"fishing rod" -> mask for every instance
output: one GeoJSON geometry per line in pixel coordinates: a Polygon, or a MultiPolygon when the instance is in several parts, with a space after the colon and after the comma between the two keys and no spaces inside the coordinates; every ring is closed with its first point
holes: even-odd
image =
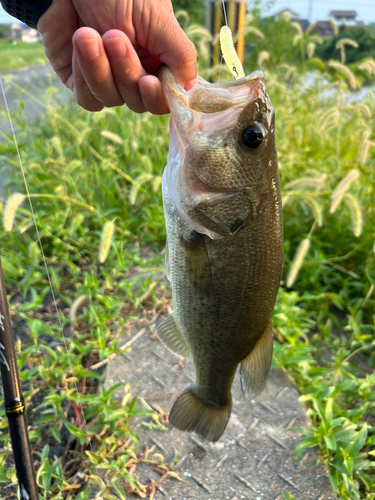
{"type": "Polygon", "coordinates": [[[39,496],[32,460],[27,427],[25,404],[19,377],[13,337],[6,292],[3,272],[0,254],[0,365],[4,396],[4,400],[5,410],[8,421],[20,493],[21,500],[38,500],[39,496]]]}
{"type": "MultiPolygon", "coordinates": [[[[39,495],[32,460],[26,418],[25,405],[19,378],[7,299],[0,254],[0,360],[1,376],[3,384],[5,409],[9,424],[9,430],[11,438],[21,500],[39,500],[39,495]]],[[[7,13],[15,17],[36,30],[38,21],[42,14],[52,5],[52,0],[0,0],[0,4],[7,13]]],[[[32,212],[33,210],[26,179],[6,98],[4,87],[0,76],[0,84],[9,118],[20,164],[32,212]]],[[[50,286],[54,301],[56,303],[46,262],[37,227],[34,212],[33,214],[34,220],[50,286]]],[[[61,331],[63,326],[59,323],[61,331]]]]}
{"type": "MultiPolygon", "coordinates": [[[[9,312],[0,254],[0,360],[1,376],[3,384],[5,409],[9,424],[9,429],[12,445],[21,500],[38,500],[39,496],[32,460],[27,428],[25,404],[20,383],[9,312]]],[[[7,13],[19,19],[31,27],[36,29],[38,20],[51,4],[53,0],[0,0],[1,5],[7,13]]],[[[0,78],[1,87],[9,117],[10,115],[2,82],[0,78]]],[[[18,151],[18,149],[12,124],[11,125],[15,142],[18,151]]]]}

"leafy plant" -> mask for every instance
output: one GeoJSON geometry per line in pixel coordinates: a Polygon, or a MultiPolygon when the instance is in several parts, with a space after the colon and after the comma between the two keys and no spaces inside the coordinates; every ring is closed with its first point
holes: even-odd
{"type": "Polygon", "coordinates": [[[342,62],[342,53],[340,41],[348,39],[354,41],[355,44],[351,43],[347,46],[345,51],[346,55],[346,63],[352,63],[367,57],[375,58],[375,52],[374,48],[375,34],[369,27],[350,27],[344,26],[335,37],[325,39],[323,44],[317,49],[317,55],[324,60],[334,59],[338,59],[342,62]]]}
{"type": "MultiPolygon", "coordinates": [[[[0,204],[3,266],[11,296],[11,314],[23,337],[16,341],[22,380],[31,412],[31,440],[39,463],[38,480],[46,499],[74,498],[126,498],[126,492],[136,490],[141,497],[152,491],[156,484],[141,485],[134,475],[139,462],[150,460],[162,471],[160,481],[176,473],[171,470],[178,459],[166,464],[162,455],[139,454],[132,422],[138,416],[149,429],[164,430],[163,416],[137,405],[126,382],[117,387],[104,388],[102,370],[109,358],[120,352],[120,338],[136,323],[151,329],[154,315],[170,306],[170,296],[163,283],[165,233],[160,190],[161,176],[167,158],[169,125],[166,117],[137,116],[125,108],[107,109],[93,115],[70,102],[62,107],[54,98],[57,90],[52,87],[46,94],[41,122],[30,129],[21,103],[16,115],[17,137],[44,252],[59,305],[57,322],[55,311],[30,208],[25,200],[15,147],[10,136],[2,133],[0,148],[0,170],[8,172],[7,197],[0,204]],[[121,402],[114,398],[114,389],[124,391],[121,402]],[[61,456],[54,457],[53,446],[63,446],[61,456]]],[[[320,43],[285,20],[262,23],[256,11],[247,35],[248,73],[257,59],[265,72],[266,87],[276,110],[276,134],[284,203],[285,269],[288,274],[297,261],[292,278],[280,290],[274,314],[275,337],[274,360],[299,389],[311,426],[299,429],[303,438],[296,451],[297,457],[305,448],[316,446],[329,466],[332,487],[345,500],[374,499],[375,470],[374,383],[375,234],[374,229],[375,168],[374,137],[375,102],[373,95],[354,101],[353,87],[373,82],[375,63],[370,57],[354,66],[328,64],[315,56],[320,43]]],[[[201,68],[209,76],[219,74],[220,68],[207,68],[212,38],[202,27],[185,26],[197,46],[201,68]]],[[[10,451],[4,410],[0,411],[0,482],[15,482],[14,469],[7,464],[10,451]]],[[[7,91],[21,92],[20,88],[7,81],[7,91]]],[[[352,46],[345,46],[346,61],[352,46]]],[[[181,15],[181,23],[186,23],[187,15],[181,15]]]]}

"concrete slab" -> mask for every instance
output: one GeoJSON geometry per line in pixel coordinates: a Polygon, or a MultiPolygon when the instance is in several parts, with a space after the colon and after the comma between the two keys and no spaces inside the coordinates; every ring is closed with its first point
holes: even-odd
{"type": "MultiPolygon", "coordinates": [[[[164,480],[154,499],[192,500],[196,499],[219,500],[281,500],[284,492],[288,492],[300,500],[332,500],[337,498],[332,492],[325,464],[316,465],[316,461],[321,457],[319,451],[310,449],[296,461],[294,457],[294,451],[299,439],[297,432],[287,430],[294,425],[307,426],[303,407],[298,401],[299,393],[280,370],[272,369],[265,393],[251,401],[244,399],[237,375],[233,389],[233,409],[230,421],[222,438],[215,444],[205,442],[195,434],[184,433],[171,427],[165,432],[148,431],[139,421],[134,430],[145,444],[156,447],[154,453],[162,453],[166,461],[172,460],[174,449],[181,450],[181,459],[174,469],[185,482],[181,483],[173,479],[164,480]]],[[[108,366],[106,377],[107,387],[124,380],[130,383],[133,395],[140,395],[149,405],[157,405],[168,413],[177,395],[193,380],[193,364],[183,361],[183,370],[178,362],[180,358],[171,352],[147,332],[132,345],[132,352],[114,359],[108,366]]],[[[150,466],[142,465],[136,468],[140,481],[144,484],[161,477],[150,466]]],[[[130,494],[128,498],[137,498],[130,494]]]]}

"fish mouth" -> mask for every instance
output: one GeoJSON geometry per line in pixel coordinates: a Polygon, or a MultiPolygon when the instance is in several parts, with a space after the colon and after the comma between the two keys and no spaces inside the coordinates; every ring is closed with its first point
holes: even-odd
{"type": "Polygon", "coordinates": [[[199,83],[187,92],[182,88],[169,68],[161,64],[158,75],[162,83],[163,88],[171,114],[171,133],[178,142],[181,155],[193,137],[205,137],[209,140],[220,134],[227,135],[237,127],[239,118],[243,110],[253,103],[257,104],[255,108],[262,114],[264,109],[269,111],[272,107],[265,89],[263,72],[255,71],[243,78],[236,80],[211,84],[198,76],[199,83]]]}
{"type": "Polygon", "coordinates": [[[264,79],[264,75],[262,71],[255,71],[241,79],[230,81],[214,83],[210,83],[198,76],[198,83],[191,90],[186,91],[182,88],[169,68],[165,65],[161,65],[159,69],[158,76],[162,83],[163,88],[172,116],[175,120],[179,116],[186,126],[186,121],[190,115],[189,111],[194,111],[207,114],[211,114],[224,111],[234,106],[238,106],[245,105],[261,96],[265,94],[264,79]]]}
{"type": "Polygon", "coordinates": [[[167,192],[180,216],[194,229],[200,233],[206,234],[212,239],[217,239],[223,236],[203,225],[196,220],[194,214],[199,205],[212,203],[245,187],[217,185],[211,181],[210,176],[204,175],[199,171],[200,161],[195,158],[195,140],[199,141],[209,149],[215,149],[217,137],[229,137],[238,127],[239,118],[246,108],[254,102],[254,113],[258,115],[263,107],[267,108],[271,106],[265,90],[263,72],[256,71],[241,79],[213,84],[199,78],[199,83],[187,92],[181,87],[168,66],[162,65],[158,72],[172,117],[171,122],[170,147],[167,166],[163,175],[163,195],[167,192]]]}

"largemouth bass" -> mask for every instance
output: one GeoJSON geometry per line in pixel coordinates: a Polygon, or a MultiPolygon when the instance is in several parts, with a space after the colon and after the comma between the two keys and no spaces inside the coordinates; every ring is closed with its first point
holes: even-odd
{"type": "Polygon", "coordinates": [[[168,68],[163,65],[159,73],[171,113],[170,149],[162,183],[163,200],[167,233],[166,263],[168,276],[172,285],[173,313],[158,326],[157,334],[167,347],[183,357],[192,358],[195,370],[195,382],[176,399],[168,418],[172,425],[184,431],[194,431],[209,441],[217,441],[225,430],[232,408],[231,388],[238,365],[240,369],[241,386],[245,394],[252,397],[262,392],[266,384],[272,357],[272,334],[271,317],[282,274],[283,249],[282,211],[275,137],[274,111],[265,90],[263,74],[258,71],[236,81],[212,84],[202,80],[188,92],[182,89],[168,68]]]}

